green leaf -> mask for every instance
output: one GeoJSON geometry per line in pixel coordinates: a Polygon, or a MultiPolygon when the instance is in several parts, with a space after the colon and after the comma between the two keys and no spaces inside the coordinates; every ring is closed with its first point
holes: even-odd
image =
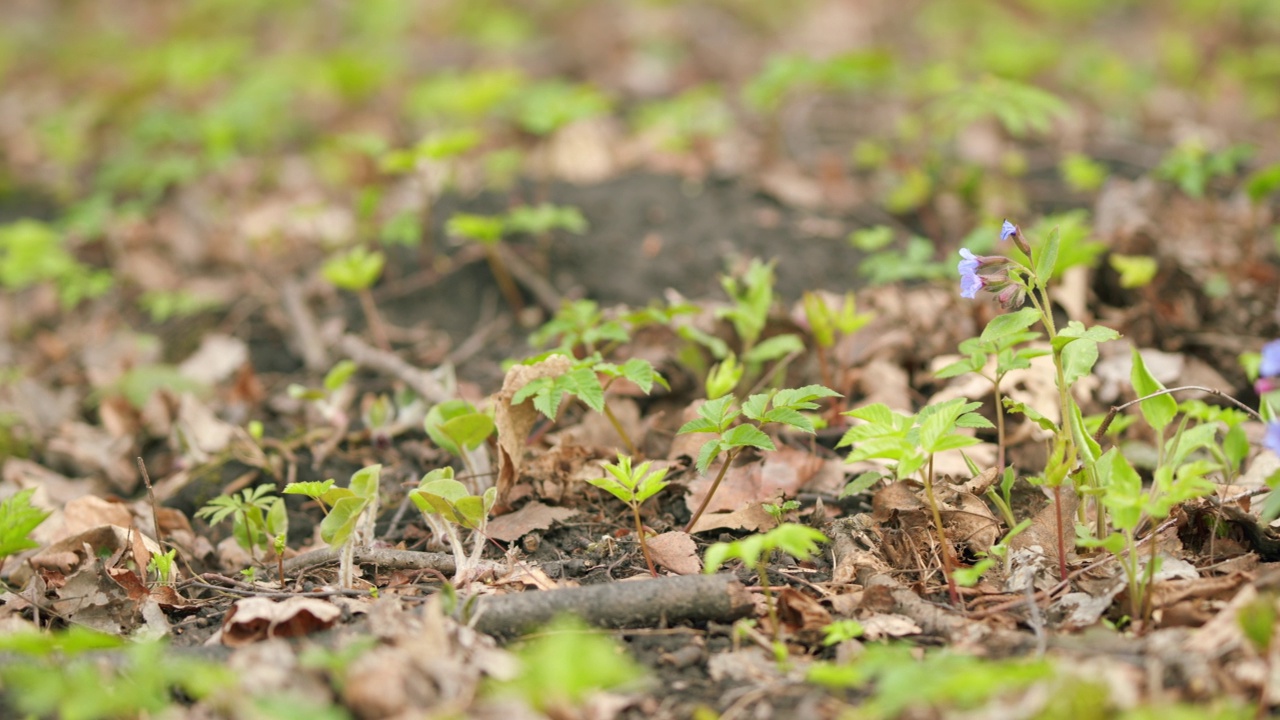
{"type": "Polygon", "coordinates": [[[973,437],[955,434],[944,436],[940,438],[933,444],[933,448],[930,452],[936,453],[954,449],[958,449],[980,444],[982,441],[973,437]]]}
{"type": "Polygon", "coordinates": [[[812,421],[798,411],[788,407],[770,409],[761,419],[763,423],[776,423],[786,425],[811,434],[815,432],[812,421]]]}
{"type": "Polygon", "coordinates": [[[1242,463],[1247,457],[1250,450],[1250,444],[1243,425],[1235,425],[1230,428],[1223,439],[1222,448],[1224,453],[1231,465],[1232,470],[1238,472],[1242,463]]]}
{"type": "Polygon", "coordinates": [[[647,395],[651,392],[655,380],[661,382],[662,378],[657,374],[649,361],[637,358],[630,358],[621,368],[622,376],[636,385],[647,395]]]}
{"type": "Polygon", "coordinates": [[[1109,511],[1113,525],[1122,531],[1131,532],[1136,530],[1141,520],[1142,480],[1127,460],[1116,448],[1112,448],[1098,460],[1097,467],[1100,482],[1105,491],[1102,501],[1109,511]]]}
{"type": "Polygon", "coordinates": [[[719,453],[725,447],[720,438],[710,440],[704,444],[700,450],[696,463],[696,467],[700,473],[706,473],[711,464],[719,453]]]}
{"type": "Polygon", "coordinates": [[[350,360],[342,360],[334,365],[326,375],[323,382],[324,387],[328,392],[333,392],[345,385],[358,368],[357,364],[350,360]]]}
{"type": "Polygon", "coordinates": [[[1154,257],[1146,256],[1111,254],[1108,259],[1111,266],[1120,276],[1119,283],[1122,288],[1138,288],[1146,286],[1152,282],[1158,270],[1158,264],[1154,257]]]}
{"type": "Polygon", "coordinates": [[[29,534],[51,514],[29,503],[35,492],[35,488],[28,488],[17,493],[0,503],[0,559],[31,548],[38,547],[38,543],[30,539],[29,534]]]}
{"type": "Polygon", "coordinates": [[[1080,379],[1089,375],[1097,361],[1098,357],[1097,343],[1088,339],[1081,339],[1066,346],[1062,349],[1062,362],[1065,382],[1070,386],[1080,379]]]}
{"type": "Polygon", "coordinates": [[[762,421],[768,405],[770,401],[772,393],[763,393],[750,396],[742,405],[742,413],[751,420],[762,421]]]}
{"type": "Polygon", "coordinates": [[[890,427],[894,427],[894,419],[897,414],[892,411],[888,406],[882,403],[874,403],[843,413],[848,416],[866,421],[872,424],[890,427]]]}
{"type": "Polygon", "coordinates": [[[769,338],[759,343],[743,354],[742,359],[744,363],[755,364],[767,362],[778,359],[794,353],[800,353],[804,351],[804,344],[798,335],[791,334],[784,334],[769,338]]]}
{"type": "MultiPolygon", "coordinates": [[[[1177,414],[1177,402],[1171,395],[1165,394],[1144,400],[1140,404],[1141,412],[1149,424],[1160,434],[1177,414]]],[[[1139,351],[1135,346],[1132,350],[1132,359],[1131,382],[1136,393],[1140,398],[1166,389],[1163,385],[1151,375],[1139,351]]]]}
{"type": "Polygon", "coordinates": [[[1055,227],[1049,234],[1047,240],[1040,249],[1036,259],[1035,270],[1036,278],[1043,284],[1047,284],[1053,275],[1059,252],[1060,236],[1059,228],[1055,227]]]}
{"type": "Polygon", "coordinates": [[[1023,332],[1040,319],[1040,314],[1036,309],[1028,307],[1015,312],[997,316],[991,320],[981,334],[980,339],[986,342],[994,342],[1007,335],[1023,332]]]}
{"type": "Polygon", "coordinates": [[[321,522],[321,538],[333,548],[338,548],[345,544],[350,537],[368,504],[365,498],[352,496],[339,500],[321,522]]]}
{"type": "Polygon", "coordinates": [[[382,467],[379,463],[365,467],[353,474],[349,487],[356,496],[366,499],[376,499],[379,486],[380,474],[382,467]]]}
{"type": "Polygon", "coordinates": [[[447,436],[469,450],[479,447],[495,430],[494,420],[487,414],[475,412],[451,419],[439,427],[440,431],[447,436]]]}
{"type": "Polygon", "coordinates": [[[822,385],[812,384],[798,388],[778,390],[774,395],[773,400],[774,407],[792,407],[800,409],[815,409],[819,406],[812,401],[823,398],[834,397],[842,397],[841,394],[822,385]]]}
{"type": "Polygon", "coordinates": [[[739,425],[724,433],[722,437],[723,444],[728,448],[749,446],[771,451],[777,449],[767,434],[752,425],[739,425]]]}
{"type": "Polygon", "coordinates": [[[287,484],[283,490],[283,494],[298,494],[317,499],[323,497],[334,485],[335,481],[331,479],[323,481],[294,482],[287,484]]]}
{"type": "Polygon", "coordinates": [[[842,498],[860,494],[868,490],[884,477],[881,473],[874,471],[868,471],[862,473],[853,480],[848,483],[842,491],[840,497],[842,498]]]}
{"type": "Polygon", "coordinates": [[[1068,323],[1067,327],[1061,329],[1051,343],[1054,351],[1059,351],[1076,340],[1081,339],[1099,343],[1115,340],[1122,336],[1113,329],[1103,326],[1094,326],[1087,328],[1081,323],[1073,320],[1068,323]]]}
{"type": "Polygon", "coordinates": [[[966,358],[955,362],[942,368],[934,373],[935,378],[940,379],[946,379],[970,373],[975,373],[981,370],[986,363],[986,354],[966,358]]]}
{"type": "Polygon", "coordinates": [[[682,425],[676,434],[703,433],[719,433],[719,426],[713,421],[706,418],[696,418],[682,425]]]}

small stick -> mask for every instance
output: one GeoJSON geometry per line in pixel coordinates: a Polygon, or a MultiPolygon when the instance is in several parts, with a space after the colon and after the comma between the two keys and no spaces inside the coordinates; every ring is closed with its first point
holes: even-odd
{"type": "Polygon", "coordinates": [[[1253,417],[1260,422],[1264,422],[1262,416],[1252,408],[1231,396],[1216,389],[1206,387],[1190,385],[1164,389],[1133,400],[1117,406],[1112,406],[1093,437],[1095,442],[1101,443],[1101,439],[1117,414],[1131,406],[1156,397],[1181,391],[1190,390],[1200,391],[1227,400],[1253,417]]]}
{"type": "Polygon", "coordinates": [[[158,514],[158,505],[151,482],[142,457],[138,456],[136,459],[145,487],[147,488],[149,499],[153,513],[153,526],[157,545],[163,547],[163,539],[158,514]]]}

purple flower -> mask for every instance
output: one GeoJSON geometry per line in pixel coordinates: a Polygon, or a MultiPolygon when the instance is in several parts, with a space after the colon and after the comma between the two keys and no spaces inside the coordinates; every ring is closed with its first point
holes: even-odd
{"type": "Polygon", "coordinates": [[[1019,228],[1015,225],[1006,219],[1003,223],[1000,236],[1001,241],[1007,241],[1010,237],[1019,233],[1019,228]]]}
{"type": "Polygon", "coordinates": [[[1268,424],[1263,443],[1265,447],[1280,455],[1280,422],[1273,422],[1268,424]]]}
{"type": "Polygon", "coordinates": [[[1273,377],[1280,376],[1280,340],[1275,340],[1264,345],[1261,354],[1261,362],[1259,368],[1259,372],[1262,377],[1273,377]]]}
{"type": "Polygon", "coordinates": [[[1255,390],[1260,396],[1270,392],[1280,389],[1280,382],[1275,378],[1260,377],[1255,382],[1255,390]]]}
{"type": "Polygon", "coordinates": [[[957,267],[961,277],[961,296],[970,299],[976,298],[977,293],[985,287],[987,281],[978,275],[977,271],[981,264],[981,260],[965,247],[959,250],[962,258],[957,267]]]}

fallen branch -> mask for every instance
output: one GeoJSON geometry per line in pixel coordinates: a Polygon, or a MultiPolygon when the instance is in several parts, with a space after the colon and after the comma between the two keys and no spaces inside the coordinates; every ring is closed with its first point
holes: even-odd
{"type": "Polygon", "coordinates": [[[361,366],[390,374],[406,383],[421,397],[429,403],[437,404],[450,399],[454,396],[430,373],[413,366],[393,353],[382,351],[366,343],[356,335],[344,334],[337,340],[337,347],[346,356],[361,366]]]}
{"type": "Polygon", "coordinates": [[[464,605],[470,612],[477,630],[497,637],[508,638],[532,631],[561,615],[572,615],[594,626],[610,628],[657,627],[683,621],[731,622],[752,612],[755,607],[750,594],[731,574],[678,576],[638,581],[626,581],[583,587],[480,597],[473,606],[464,605]]]}
{"type": "MultiPolygon", "coordinates": [[[[366,565],[375,565],[382,569],[397,570],[434,570],[450,577],[456,570],[454,557],[450,554],[377,548],[356,549],[354,559],[355,563],[366,565]]],[[[336,550],[323,548],[298,555],[285,561],[283,565],[285,574],[290,575],[318,566],[338,562],[340,556],[336,550]]],[[[506,566],[499,563],[483,562],[480,571],[492,570],[496,572],[503,570],[506,566]]]]}

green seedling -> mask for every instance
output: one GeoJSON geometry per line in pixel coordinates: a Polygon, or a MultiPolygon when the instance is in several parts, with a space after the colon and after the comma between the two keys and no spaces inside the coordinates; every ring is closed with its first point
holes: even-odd
{"type": "Polygon", "coordinates": [[[471,453],[476,450],[493,434],[495,427],[493,418],[488,414],[479,411],[466,400],[455,399],[433,406],[424,419],[424,429],[433,442],[442,449],[463,460],[473,478],[479,474],[471,453]]]}
{"type": "Polygon", "coordinates": [[[707,549],[704,560],[706,574],[714,574],[726,561],[738,559],[748,568],[756,571],[763,589],[774,642],[778,643],[780,629],[773,596],[765,566],[775,551],[780,551],[800,561],[808,561],[818,552],[818,543],[825,543],[830,541],[822,532],[804,525],[785,523],[765,533],[752,535],[740,540],[729,543],[716,543],[707,549]]]}
{"type": "Polygon", "coordinates": [[[644,681],[645,671],[609,636],[595,631],[576,618],[567,615],[547,625],[515,650],[521,669],[515,679],[490,686],[497,694],[517,694],[537,711],[548,717],[578,717],[583,704],[594,694],[601,691],[636,688],[644,681]]]}
{"type": "Polygon", "coordinates": [[[741,345],[740,357],[750,376],[758,376],[764,363],[775,361],[803,351],[803,342],[795,334],[783,334],[761,340],[773,304],[775,279],[772,262],[763,263],[753,258],[741,278],[730,275],[721,276],[721,285],[731,301],[731,305],[718,311],[717,316],[728,320],[734,328],[741,345]]]}
{"type": "Polygon", "coordinates": [[[485,540],[484,532],[489,514],[497,500],[497,488],[490,487],[481,495],[471,495],[463,484],[453,479],[453,469],[447,467],[431,471],[423,477],[417,489],[410,493],[410,498],[426,517],[433,531],[448,538],[455,560],[455,585],[461,585],[473,579],[479,566],[485,540]],[[466,552],[458,529],[470,530],[472,534],[472,551],[466,552]]]}
{"type": "Polygon", "coordinates": [[[34,487],[18,492],[0,503],[0,568],[9,556],[37,547],[38,543],[31,539],[30,534],[49,517],[50,513],[31,504],[31,499],[35,492],[34,487]]]}
{"type": "Polygon", "coordinates": [[[374,538],[374,525],[378,512],[381,465],[375,464],[361,469],[353,474],[348,488],[335,488],[330,486],[317,496],[309,494],[317,488],[310,485],[300,488],[311,492],[300,492],[330,505],[330,509],[321,523],[321,539],[339,552],[339,586],[345,589],[354,587],[354,555],[357,547],[367,547],[374,538]]]}
{"type": "Polygon", "coordinates": [[[507,212],[505,220],[505,231],[512,233],[520,233],[532,236],[544,236],[556,230],[561,230],[580,236],[588,230],[588,224],[585,218],[577,208],[569,206],[559,206],[547,203],[533,206],[527,205],[519,206],[507,212]]]}
{"type": "Polygon", "coordinates": [[[109,272],[94,270],[76,260],[64,244],[64,236],[53,227],[38,221],[28,219],[0,226],[0,286],[11,291],[18,291],[38,284],[49,283],[56,287],[62,306],[70,310],[84,300],[101,296],[110,289],[113,283],[109,272]]]}
{"type": "Polygon", "coordinates": [[[1049,354],[1049,350],[1037,347],[1025,347],[1026,344],[1040,337],[1040,333],[1027,330],[1016,330],[992,323],[978,338],[969,338],[959,344],[959,351],[966,357],[941,369],[935,374],[940,380],[970,373],[976,374],[992,383],[993,389],[998,445],[997,468],[1004,468],[1006,448],[1005,435],[1005,409],[1002,397],[1002,383],[1008,372],[1030,368],[1032,359],[1049,354]],[[988,375],[987,365],[994,356],[996,363],[988,375]]]}
{"type": "MultiPolygon", "coordinates": [[[[895,240],[893,230],[884,225],[850,233],[849,241],[854,247],[868,253],[859,263],[857,272],[872,285],[883,285],[914,280],[935,280],[948,277],[952,267],[946,263],[936,261],[936,248],[932,242],[919,236],[911,236],[901,248],[888,246],[895,240]]],[[[901,198],[896,201],[900,204],[914,204],[923,203],[923,199],[911,200],[901,198]]],[[[899,192],[913,189],[911,185],[903,185],[899,192]]]]}
{"type": "Polygon", "coordinates": [[[1154,279],[1158,270],[1158,264],[1155,258],[1148,256],[1141,256],[1113,254],[1108,257],[1108,263],[1119,275],[1120,286],[1127,289],[1140,288],[1149,285],[1154,279]]]}
{"type": "Polygon", "coordinates": [[[842,438],[837,447],[853,446],[847,461],[858,462],[873,459],[890,460],[893,464],[894,478],[904,480],[919,473],[933,518],[939,544],[939,552],[952,603],[958,604],[959,596],[953,574],[955,565],[934,490],[934,456],[938,453],[972,446],[980,443],[976,437],[962,433],[963,429],[992,428],[991,423],[975,412],[982,404],[958,398],[946,402],[928,406],[915,415],[900,414],[879,403],[859,408],[844,414],[864,422],[849,429],[842,438]]]}
{"type": "Polygon", "coordinates": [[[651,101],[640,107],[633,117],[633,122],[637,128],[655,137],[660,148],[668,152],[683,153],[692,151],[705,160],[710,153],[710,144],[731,130],[734,122],[732,114],[720,88],[713,85],[706,85],[690,89],[673,98],[651,101]]]}
{"type": "MultiPolygon", "coordinates": [[[[634,444],[606,402],[605,394],[614,381],[623,378],[633,383],[645,394],[649,394],[655,384],[669,389],[667,381],[653,369],[652,364],[645,360],[633,357],[621,365],[605,362],[597,353],[573,363],[566,372],[558,376],[538,378],[523,386],[512,398],[512,404],[518,404],[531,398],[535,408],[555,422],[564,396],[576,397],[590,408],[605,415],[631,455],[637,453],[634,444]],[[601,375],[607,380],[601,383],[601,375]]],[[[540,355],[535,361],[546,358],[540,355]]]]}
{"type": "Polygon", "coordinates": [[[177,577],[176,558],[176,549],[172,549],[162,554],[152,554],[147,570],[156,574],[158,584],[173,587],[177,577]]]}
{"type": "Polygon", "coordinates": [[[605,318],[595,301],[585,300],[566,301],[552,318],[530,336],[530,343],[535,346],[555,345],[555,351],[572,356],[589,355],[598,351],[605,354],[616,345],[627,342],[631,337],[623,320],[605,318]]]}
{"type": "Polygon", "coordinates": [[[645,529],[641,520],[640,508],[643,503],[664,489],[669,483],[665,481],[666,469],[649,472],[651,462],[644,462],[633,469],[631,457],[619,453],[617,464],[605,463],[604,468],[610,476],[596,479],[588,479],[589,483],[607,491],[629,506],[633,514],[636,536],[651,575],[656,578],[657,572],[647,546],[645,529]]]}
{"type": "Polygon", "coordinates": [[[381,252],[371,251],[362,246],[357,246],[346,252],[338,254],[327,260],[322,267],[321,271],[326,280],[336,287],[356,294],[358,298],[370,329],[378,346],[386,351],[390,351],[391,347],[386,327],[377,308],[371,289],[378,280],[385,265],[385,257],[381,252]]]}
{"type": "Polygon", "coordinates": [[[309,401],[315,408],[321,417],[333,427],[339,430],[346,428],[349,422],[347,410],[353,399],[355,392],[349,381],[359,367],[352,360],[343,360],[335,364],[328,372],[322,382],[321,388],[308,388],[299,384],[290,384],[287,388],[288,395],[295,399],[309,401]]]}
{"type": "Polygon", "coordinates": [[[1181,143],[1169,152],[1156,170],[1158,176],[1177,185],[1182,192],[1191,197],[1198,198],[1203,197],[1210,182],[1216,179],[1231,177],[1253,154],[1253,148],[1247,145],[1236,145],[1218,152],[1211,151],[1201,139],[1193,138],[1181,143]]]}
{"type": "Polygon", "coordinates": [[[795,389],[785,389],[750,396],[740,407],[731,395],[707,401],[698,408],[699,417],[685,424],[679,429],[678,434],[697,433],[715,434],[700,449],[696,464],[699,472],[706,473],[716,458],[723,454],[725,458],[717,475],[705,497],[685,528],[686,533],[692,532],[733,462],[744,449],[750,447],[770,451],[776,450],[774,443],[762,429],[766,424],[775,423],[811,434],[815,431],[812,421],[801,412],[819,409],[816,400],[827,397],[840,397],[839,393],[818,384],[795,389]],[[734,425],[740,416],[745,418],[750,422],[734,425]]]}
{"type": "Polygon", "coordinates": [[[273,547],[275,537],[285,534],[283,525],[287,517],[282,499],[274,495],[274,488],[269,485],[259,485],[236,494],[214,498],[196,512],[196,516],[206,518],[213,527],[229,517],[233,520],[233,536],[241,547],[250,552],[256,561],[258,551],[273,547]]]}
{"type": "Polygon", "coordinates": [[[795,500],[782,501],[777,504],[769,503],[762,503],[761,506],[764,511],[772,517],[777,525],[782,524],[784,515],[788,512],[800,509],[800,503],[795,500]]]}
{"type": "Polygon", "coordinates": [[[9,661],[0,666],[0,677],[6,690],[4,704],[15,717],[55,717],[70,720],[107,720],[128,717],[154,717],[168,714],[175,704],[174,689],[192,700],[199,700],[236,685],[234,673],[223,665],[182,657],[166,651],[164,642],[127,643],[121,639],[75,626],[56,633],[32,631],[12,632],[0,637],[0,652],[19,655],[22,661],[9,661]],[[120,662],[103,662],[105,651],[122,654],[120,662]]]}
{"type": "Polygon", "coordinates": [[[453,237],[476,243],[482,250],[492,273],[510,309],[519,316],[524,306],[523,298],[502,257],[499,247],[506,229],[506,223],[503,217],[458,213],[451,217],[446,224],[446,233],[453,237]]]}
{"type": "Polygon", "coordinates": [[[862,625],[855,620],[849,619],[843,619],[834,621],[823,628],[823,645],[829,647],[857,639],[863,635],[865,631],[862,625]]]}
{"type": "Polygon", "coordinates": [[[1080,153],[1068,153],[1063,158],[1059,167],[1060,175],[1069,188],[1077,192],[1093,192],[1101,188],[1108,176],[1108,171],[1105,166],[1080,153]]]}
{"type": "Polygon", "coordinates": [[[831,371],[828,354],[839,338],[851,336],[872,320],[874,316],[869,313],[857,313],[855,295],[851,292],[844,295],[842,302],[835,308],[820,294],[812,292],[805,292],[802,298],[803,309],[815,344],[821,375],[826,386],[837,386],[835,378],[831,371]]]}
{"type": "Polygon", "coordinates": [[[730,352],[721,362],[714,365],[708,371],[705,383],[707,399],[714,400],[729,395],[740,383],[744,373],[744,367],[737,363],[737,356],[730,352]]]}
{"type": "Polygon", "coordinates": [[[200,296],[183,289],[171,291],[148,291],[139,298],[139,303],[154,323],[163,323],[171,319],[188,317],[220,306],[220,302],[215,299],[200,296]]]}
{"type": "Polygon", "coordinates": [[[572,123],[602,115],[610,109],[611,102],[597,90],[587,85],[576,85],[556,80],[533,84],[518,95],[514,116],[521,129],[538,136],[547,136],[572,123]]]}
{"type": "Polygon", "coordinates": [[[1054,677],[1054,668],[1049,661],[1020,659],[996,661],[958,654],[948,650],[928,651],[921,658],[918,649],[905,645],[869,645],[849,663],[814,663],[806,674],[809,682],[832,688],[857,689],[871,694],[857,707],[859,717],[886,719],[937,711],[952,706],[958,711],[982,707],[993,696],[1018,690],[1054,677]]]}

